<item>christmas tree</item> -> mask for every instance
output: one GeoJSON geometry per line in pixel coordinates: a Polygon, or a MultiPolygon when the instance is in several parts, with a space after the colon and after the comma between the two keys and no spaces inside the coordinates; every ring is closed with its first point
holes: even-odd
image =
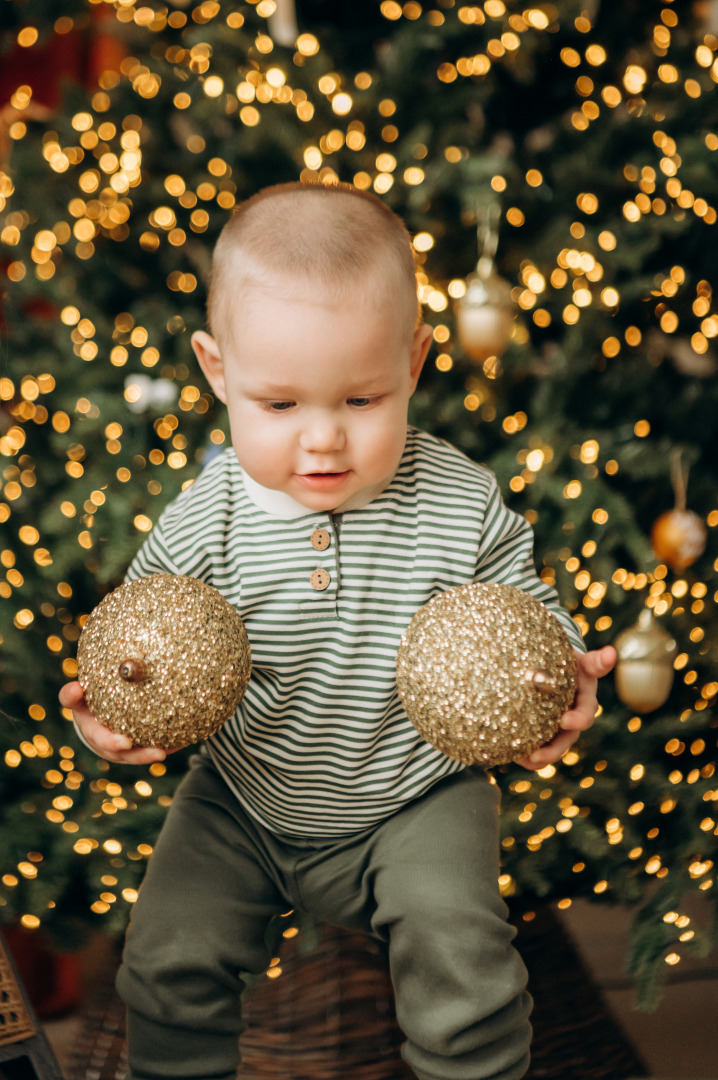
{"type": "Polygon", "coordinates": [[[518,4],[501,0],[330,5],[326,0],[174,3],[92,0],[62,5],[31,0],[10,7],[0,133],[0,235],[5,276],[3,353],[0,370],[2,711],[0,917],[66,935],[91,923],[116,931],[124,925],[186,754],[145,770],[110,766],[82,749],[57,704],[58,687],[76,674],[75,649],[84,619],[121,574],[160,512],[227,439],[223,416],[193,362],[188,336],[205,322],[204,305],[212,244],[235,203],[267,184],[300,178],[313,184],[343,180],[376,192],[404,218],[414,237],[420,294],[436,345],[414,401],[414,420],[493,468],[508,499],[536,528],[537,565],[576,619],[590,648],[622,642],[617,681],[605,680],[597,724],[560,763],[537,774],[502,766],[504,890],[526,910],[543,901],[567,907],[575,896],[636,906],[630,967],[648,1004],[663,973],[686,953],[709,951],[716,925],[695,926],[683,907],[691,893],[714,897],[718,787],[715,777],[718,615],[714,422],[718,405],[713,247],[718,205],[718,39],[709,4],[662,2],[518,4]],[[58,101],[37,91],[53,63],[72,54],[80,58],[58,101]]]}

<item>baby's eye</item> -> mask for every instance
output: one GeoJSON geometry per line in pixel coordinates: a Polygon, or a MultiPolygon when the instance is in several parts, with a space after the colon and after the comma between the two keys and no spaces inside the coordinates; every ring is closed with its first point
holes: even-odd
{"type": "Polygon", "coordinates": [[[294,406],[294,402],[290,401],[268,401],[264,403],[265,410],[277,412],[285,412],[289,410],[294,406]]]}
{"type": "Polygon", "coordinates": [[[375,403],[376,399],[369,397],[354,397],[348,399],[348,404],[354,407],[365,408],[375,403]]]}

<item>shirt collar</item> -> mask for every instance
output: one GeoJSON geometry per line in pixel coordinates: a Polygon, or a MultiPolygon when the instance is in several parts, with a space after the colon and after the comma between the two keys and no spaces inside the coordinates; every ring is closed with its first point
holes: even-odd
{"type": "MultiPolygon", "coordinates": [[[[245,470],[241,469],[245,489],[250,500],[260,509],[271,516],[287,520],[316,514],[317,512],[303,505],[286,493],[264,487],[252,479],[245,470]]],[[[380,495],[388,485],[388,481],[359,490],[331,513],[340,513],[363,508],[380,495]]]]}

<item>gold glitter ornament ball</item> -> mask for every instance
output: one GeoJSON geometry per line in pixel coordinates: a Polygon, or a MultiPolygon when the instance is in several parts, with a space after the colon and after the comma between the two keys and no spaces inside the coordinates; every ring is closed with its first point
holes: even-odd
{"type": "Polygon", "coordinates": [[[572,645],[556,617],[540,602],[515,586],[474,583],[443,591],[418,610],[404,634],[397,657],[397,687],[407,715],[423,738],[447,755],[465,763],[490,767],[518,759],[539,748],[557,733],[561,716],[572,706],[576,690],[576,663],[572,645]]]}
{"type": "Polygon", "coordinates": [[[193,577],[158,574],[125,583],[106,596],[89,616],[77,645],[78,676],[88,705],[99,721],[115,732],[127,735],[135,745],[177,749],[211,736],[232,716],[246,689],[251,670],[251,651],[244,625],[237,611],[216,589],[193,577]]]}

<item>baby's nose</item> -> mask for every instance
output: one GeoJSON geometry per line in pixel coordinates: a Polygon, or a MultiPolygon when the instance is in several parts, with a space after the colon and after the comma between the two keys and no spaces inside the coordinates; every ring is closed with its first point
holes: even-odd
{"type": "Polygon", "coordinates": [[[327,416],[319,416],[312,419],[304,428],[300,437],[300,444],[302,449],[307,452],[320,453],[327,453],[342,450],[345,444],[345,434],[342,426],[335,418],[327,416]]]}

